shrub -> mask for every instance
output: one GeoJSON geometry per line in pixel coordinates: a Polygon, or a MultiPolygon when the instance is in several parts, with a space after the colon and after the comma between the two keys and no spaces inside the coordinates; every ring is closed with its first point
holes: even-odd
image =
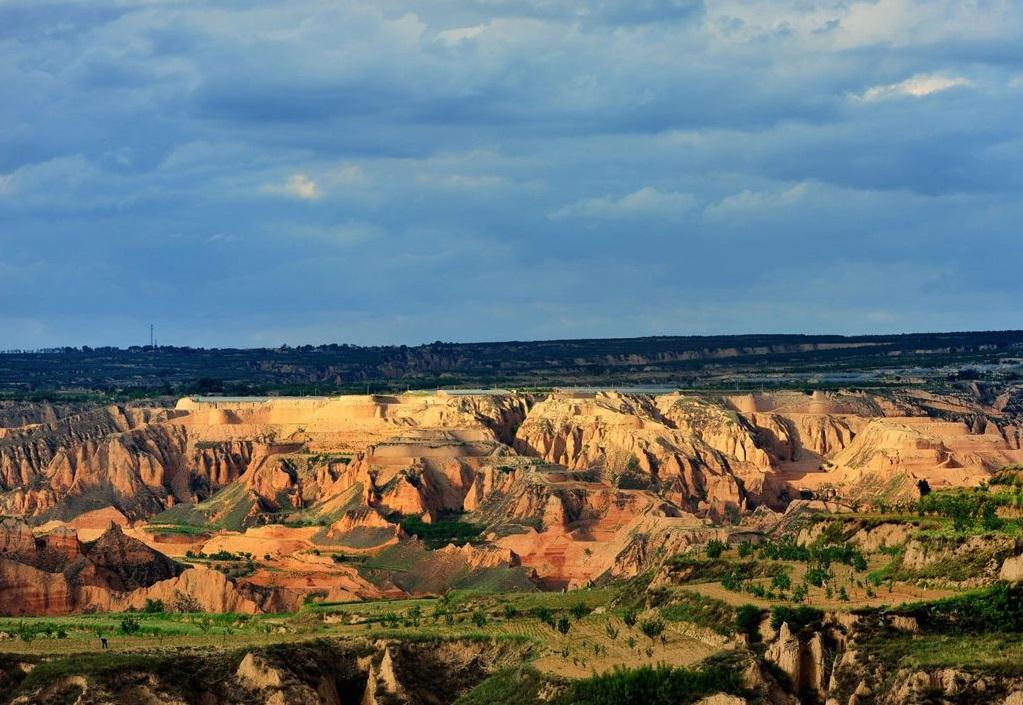
{"type": "Polygon", "coordinates": [[[176,591],[173,602],[173,611],[180,613],[196,613],[201,611],[201,606],[196,598],[189,594],[176,591]]]}
{"type": "Polygon", "coordinates": [[[557,629],[561,634],[566,635],[569,631],[571,626],[569,621],[567,617],[563,617],[558,620],[557,625],[557,629]]]}
{"type": "Polygon", "coordinates": [[[120,621],[120,629],[122,633],[128,636],[131,636],[139,632],[142,627],[138,618],[131,615],[127,615],[120,621]]]}
{"type": "Polygon", "coordinates": [[[665,626],[663,620],[656,618],[650,618],[642,621],[639,626],[642,633],[652,640],[656,639],[663,631],[665,626]]]}
{"type": "Polygon", "coordinates": [[[821,610],[806,606],[793,607],[783,606],[772,607],[772,627],[777,630],[783,623],[787,623],[792,631],[796,632],[819,623],[822,619],[824,614],[821,610]]]}
{"type": "Polygon", "coordinates": [[[760,608],[750,604],[746,604],[739,607],[736,613],[736,627],[739,632],[749,635],[751,639],[757,635],[763,612],[760,608]]]}
{"type": "Polygon", "coordinates": [[[830,577],[830,572],[824,565],[816,565],[809,568],[805,574],[804,581],[808,584],[820,587],[824,586],[830,577]]]}
{"type": "Polygon", "coordinates": [[[577,603],[571,607],[570,612],[575,619],[580,619],[588,615],[591,611],[589,607],[582,603],[577,603]]]}
{"type": "Polygon", "coordinates": [[[723,542],[715,539],[708,542],[705,551],[708,558],[715,559],[719,558],[726,548],[726,544],[723,542]]]}
{"type": "Polygon", "coordinates": [[[534,616],[536,616],[538,620],[553,627],[554,625],[554,620],[550,609],[544,606],[539,606],[533,609],[534,616]]]}
{"type": "Polygon", "coordinates": [[[147,598],[142,611],[149,614],[157,613],[161,613],[165,611],[165,606],[163,601],[158,599],[153,599],[147,598]]]}

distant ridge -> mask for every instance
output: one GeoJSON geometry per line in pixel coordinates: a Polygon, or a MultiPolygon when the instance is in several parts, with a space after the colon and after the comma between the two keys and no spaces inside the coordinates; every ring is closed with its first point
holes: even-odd
{"type": "Polygon", "coordinates": [[[929,378],[953,375],[970,365],[1011,377],[1023,353],[1023,330],[853,336],[793,334],[764,334],[452,343],[438,342],[414,346],[307,345],[249,349],[231,348],[212,349],[164,346],[56,348],[39,351],[6,351],[0,358],[0,395],[12,398],[47,396],[52,393],[100,393],[131,396],[206,394],[256,395],[269,393],[322,394],[462,386],[503,387],[646,384],[696,386],[735,383],[737,378],[755,377],[760,385],[798,384],[803,379],[834,378],[834,383],[884,383],[884,377],[914,375],[929,378]]]}

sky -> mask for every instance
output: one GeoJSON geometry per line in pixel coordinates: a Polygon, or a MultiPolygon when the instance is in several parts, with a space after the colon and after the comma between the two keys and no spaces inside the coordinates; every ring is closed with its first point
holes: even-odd
{"type": "Polygon", "coordinates": [[[147,343],[151,322],[161,344],[248,347],[327,343],[371,344],[739,333],[872,333],[1023,328],[1023,4],[1016,0],[423,0],[244,2],[0,0],[0,349],[147,343]]]}

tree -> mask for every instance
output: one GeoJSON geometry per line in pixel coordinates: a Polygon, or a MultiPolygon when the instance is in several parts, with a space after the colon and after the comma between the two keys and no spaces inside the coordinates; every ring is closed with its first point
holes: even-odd
{"type": "Polygon", "coordinates": [[[538,619],[540,621],[553,627],[555,625],[551,611],[547,607],[539,606],[534,609],[533,613],[538,619]]]}
{"type": "Polygon", "coordinates": [[[122,633],[128,636],[131,636],[139,632],[142,627],[138,618],[132,615],[127,615],[121,619],[120,628],[122,633]]]}
{"type": "Polygon", "coordinates": [[[565,617],[561,617],[557,623],[557,628],[560,633],[566,636],[571,627],[569,619],[565,617]]]}
{"type": "Polygon", "coordinates": [[[780,590],[788,590],[791,586],[791,579],[787,573],[779,573],[772,577],[772,586],[780,590]]]}
{"type": "Polygon", "coordinates": [[[665,626],[663,621],[658,618],[651,618],[642,621],[640,624],[640,630],[652,641],[656,639],[663,631],[665,626]]]}
{"type": "Polygon", "coordinates": [[[201,606],[196,598],[189,594],[176,591],[174,596],[173,605],[173,611],[180,613],[196,613],[201,611],[201,606]]]}
{"type": "Polygon", "coordinates": [[[746,604],[739,607],[736,613],[736,626],[739,631],[748,635],[752,638],[757,634],[762,615],[761,609],[751,604],[746,604]]]}
{"type": "Polygon", "coordinates": [[[926,496],[931,493],[931,488],[928,481],[925,479],[920,479],[917,483],[917,487],[919,494],[921,498],[926,496]]]}
{"type": "Polygon", "coordinates": [[[715,559],[719,558],[722,554],[726,547],[726,544],[721,541],[715,539],[708,542],[706,546],[706,554],[708,558],[715,559]]]}

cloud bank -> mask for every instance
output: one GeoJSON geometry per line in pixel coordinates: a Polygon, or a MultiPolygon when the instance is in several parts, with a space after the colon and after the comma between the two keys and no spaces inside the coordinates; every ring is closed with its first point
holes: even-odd
{"type": "Polygon", "coordinates": [[[141,343],[153,321],[165,343],[238,346],[332,341],[366,343],[737,332],[851,332],[1023,327],[1023,242],[1017,228],[1023,217],[1023,6],[1008,0],[779,0],[504,1],[306,0],[246,3],[6,0],[0,11],[0,347],[141,343]]]}

